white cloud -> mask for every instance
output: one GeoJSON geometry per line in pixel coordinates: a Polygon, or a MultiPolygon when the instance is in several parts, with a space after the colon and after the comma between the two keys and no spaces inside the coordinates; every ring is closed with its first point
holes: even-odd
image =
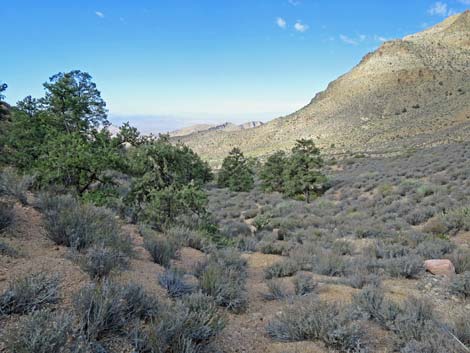
{"type": "MultiPolygon", "coordinates": [[[[435,3],[434,3],[428,11],[428,15],[429,14],[433,16],[437,16],[446,17],[454,15],[457,13],[456,11],[450,8],[449,8],[448,4],[440,1],[439,1],[435,3]]],[[[470,0],[461,0],[464,1],[469,1],[470,4],[470,0]]]]}
{"type": "Polygon", "coordinates": [[[457,1],[465,5],[470,5],[470,0],[459,0],[457,1]]]}
{"type": "Polygon", "coordinates": [[[288,0],[289,4],[294,5],[292,6],[297,6],[301,4],[302,3],[298,0],[288,0]]]}
{"type": "Polygon", "coordinates": [[[276,23],[280,28],[285,29],[287,27],[287,23],[286,23],[285,19],[284,19],[280,17],[279,16],[276,20],[276,23]]]}
{"type": "Polygon", "coordinates": [[[339,36],[342,41],[347,44],[352,45],[357,45],[358,43],[358,41],[349,37],[345,35],[342,34],[339,36]]]}
{"type": "Polygon", "coordinates": [[[388,39],[382,36],[376,35],[375,34],[374,38],[376,41],[385,42],[388,40],[388,39]]]}
{"type": "Polygon", "coordinates": [[[309,26],[305,24],[302,24],[301,21],[297,21],[294,26],[295,30],[302,33],[306,32],[309,28],[309,26]]]}
{"type": "Polygon", "coordinates": [[[104,18],[105,16],[103,15],[105,14],[99,11],[97,11],[96,10],[95,15],[100,18],[104,18]]]}

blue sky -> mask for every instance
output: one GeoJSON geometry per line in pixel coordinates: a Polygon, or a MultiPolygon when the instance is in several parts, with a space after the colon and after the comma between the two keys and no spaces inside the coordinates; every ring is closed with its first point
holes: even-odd
{"type": "Polygon", "coordinates": [[[78,69],[90,72],[108,104],[111,120],[115,122],[129,120],[144,130],[163,130],[199,122],[222,122],[228,120],[239,122],[256,119],[267,120],[292,112],[308,103],[315,93],[325,88],[329,82],[350,69],[368,52],[378,47],[384,41],[420,31],[452,14],[470,8],[470,0],[431,1],[427,0],[400,1],[380,0],[347,1],[340,0],[105,0],[0,0],[2,24],[2,53],[0,57],[0,81],[8,82],[7,101],[13,103],[27,95],[42,96],[42,82],[54,73],[78,69]]]}

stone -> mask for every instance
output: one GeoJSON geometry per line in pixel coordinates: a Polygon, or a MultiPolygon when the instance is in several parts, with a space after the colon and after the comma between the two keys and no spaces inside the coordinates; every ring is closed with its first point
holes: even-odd
{"type": "Polygon", "coordinates": [[[427,271],[435,275],[439,275],[448,277],[452,277],[455,273],[455,268],[453,264],[450,260],[446,259],[434,259],[432,260],[426,260],[424,264],[425,266],[426,271],[427,271]]]}

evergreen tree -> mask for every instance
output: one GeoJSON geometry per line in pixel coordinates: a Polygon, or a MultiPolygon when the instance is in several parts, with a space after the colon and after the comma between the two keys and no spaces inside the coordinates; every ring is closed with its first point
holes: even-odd
{"type": "Polygon", "coordinates": [[[285,193],[293,197],[299,197],[300,195],[309,203],[314,195],[315,196],[321,192],[327,179],[322,173],[321,170],[324,164],[323,160],[320,155],[320,151],[311,140],[302,139],[297,141],[296,145],[292,148],[292,153],[287,164],[284,175],[285,183],[285,193]]]}
{"type": "Polygon", "coordinates": [[[265,163],[262,167],[260,173],[260,178],[262,181],[262,186],[265,191],[270,192],[276,191],[281,193],[284,192],[284,176],[286,165],[288,160],[285,151],[278,151],[269,157],[265,163]]]}
{"type": "Polygon", "coordinates": [[[218,176],[218,183],[219,187],[227,187],[232,191],[248,191],[252,189],[254,184],[254,173],[250,161],[246,159],[239,148],[234,148],[224,160],[218,176]]]}

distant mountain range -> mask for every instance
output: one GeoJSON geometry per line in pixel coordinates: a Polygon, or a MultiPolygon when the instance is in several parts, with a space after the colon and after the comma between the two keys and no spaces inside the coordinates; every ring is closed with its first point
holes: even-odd
{"type": "Polygon", "coordinates": [[[260,121],[252,121],[247,123],[239,124],[235,124],[228,122],[219,125],[215,124],[199,124],[177,130],[173,131],[169,133],[171,137],[178,137],[189,136],[195,134],[206,132],[233,131],[238,131],[243,130],[250,129],[264,125],[264,123],[260,121]]]}
{"type": "Polygon", "coordinates": [[[267,155],[278,149],[290,149],[298,138],[312,138],[326,153],[387,152],[458,141],[470,140],[470,11],[447,18],[444,22],[427,30],[398,40],[388,41],[375,51],[366,55],[356,67],[330,84],[326,90],[316,95],[308,105],[293,114],[276,119],[252,129],[234,128],[218,128],[210,126],[173,135],[175,140],[184,142],[214,165],[218,164],[233,147],[240,147],[247,155],[256,156],[267,155]]]}

